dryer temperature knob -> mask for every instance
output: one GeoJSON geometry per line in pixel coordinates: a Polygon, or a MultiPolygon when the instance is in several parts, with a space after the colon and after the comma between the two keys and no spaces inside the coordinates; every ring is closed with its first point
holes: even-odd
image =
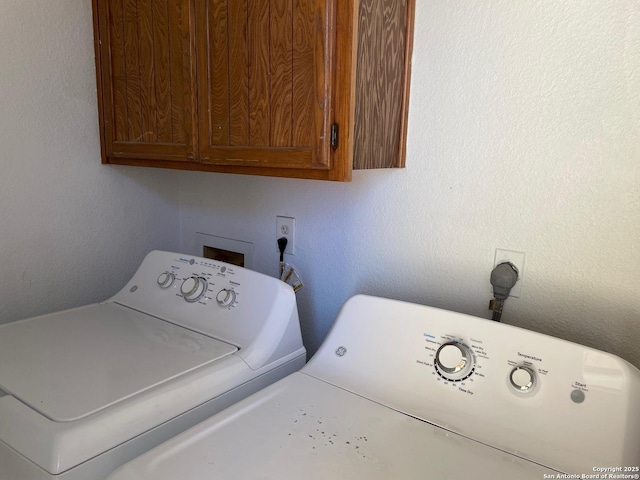
{"type": "Polygon", "coordinates": [[[224,307],[231,306],[234,302],[236,297],[236,293],[230,289],[223,289],[218,292],[216,299],[219,306],[224,307]]]}
{"type": "Polygon", "coordinates": [[[511,385],[520,393],[528,393],[532,391],[535,384],[535,374],[530,368],[522,366],[514,368],[511,372],[509,377],[511,385]]]}
{"type": "Polygon", "coordinates": [[[207,280],[201,277],[191,276],[183,281],[181,288],[181,292],[184,299],[188,302],[192,303],[197,301],[203,296],[207,289],[207,280]]]}

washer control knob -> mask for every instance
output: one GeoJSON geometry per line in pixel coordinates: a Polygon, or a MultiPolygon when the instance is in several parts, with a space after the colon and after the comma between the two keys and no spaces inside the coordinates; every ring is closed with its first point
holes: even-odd
{"type": "Polygon", "coordinates": [[[160,274],[157,280],[158,285],[162,288],[165,289],[170,287],[173,283],[175,279],[175,277],[174,273],[167,271],[161,274],[160,274]]]}
{"type": "Polygon", "coordinates": [[[227,307],[232,305],[236,298],[236,294],[234,290],[228,289],[221,289],[216,296],[216,300],[219,306],[223,307],[227,307]]]}
{"type": "Polygon", "coordinates": [[[437,350],[435,363],[437,371],[442,376],[450,380],[460,380],[466,378],[472,371],[474,364],[474,357],[469,347],[461,343],[455,342],[449,342],[444,344],[437,350]]]}
{"type": "Polygon", "coordinates": [[[524,393],[531,392],[535,384],[535,373],[529,368],[520,366],[514,368],[511,372],[509,377],[511,385],[519,392],[524,393]]]}
{"type": "Polygon", "coordinates": [[[188,302],[192,303],[197,301],[203,296],[207,289],[207,280],[201,277],[191,276],[183,281],[180,289],[184,299],[188,302]]]}

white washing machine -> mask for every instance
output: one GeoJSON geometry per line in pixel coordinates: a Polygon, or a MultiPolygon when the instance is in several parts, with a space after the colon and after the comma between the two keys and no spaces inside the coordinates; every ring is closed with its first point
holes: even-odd
{"type": "Polygon", "coordinates": [[[100,480],[125,462],[252,393],[304,366],[306,352],[302,345],[295,296],[291,288],[279,280],[249,270],[208,259],[166,252],[155,251],[148,254],[131,280],[117,295],[105,302],[24,320],[0,326],[0,480],[100,480]]]}
{"type": "Polygon", "coordinates": [[[312,360],[300,371],[268,387],[136,459],[115,472],[108,480],[213,480],[376,479],[457,480],[465,478],[484,480],[574,478],[638,478],[640,459],[640,371],[618,357],[589,348],[503,324],[423,306],[367,296],[355,296],[344,305],[328,337],[312,360]]]}

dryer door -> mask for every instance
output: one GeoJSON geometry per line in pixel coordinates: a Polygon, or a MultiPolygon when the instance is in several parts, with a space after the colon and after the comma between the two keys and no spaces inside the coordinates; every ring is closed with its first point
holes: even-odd
{"type": "Polygon", "coordinates": [[[350,479],[384,480],[395,479],[454,480],[470,478],[474,480],[494,480],[503,479],[538,480],[557,477],[558,472],[479,443],[396,411],[302,373],[297,372],[243,400],[141,456],[117,470],[108,480],[213,480],[246,479],[311,480],[350,479]]]}

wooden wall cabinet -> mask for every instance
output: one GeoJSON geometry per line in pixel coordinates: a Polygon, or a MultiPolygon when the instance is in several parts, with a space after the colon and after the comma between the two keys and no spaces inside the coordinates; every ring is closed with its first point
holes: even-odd
{"type": "Polygon", "coordinates": [[[93,0],[99,114],[103,163],[343,181],[351,180],[352,168],[384,168],[404,166],[414,0],[93,0]]]}

